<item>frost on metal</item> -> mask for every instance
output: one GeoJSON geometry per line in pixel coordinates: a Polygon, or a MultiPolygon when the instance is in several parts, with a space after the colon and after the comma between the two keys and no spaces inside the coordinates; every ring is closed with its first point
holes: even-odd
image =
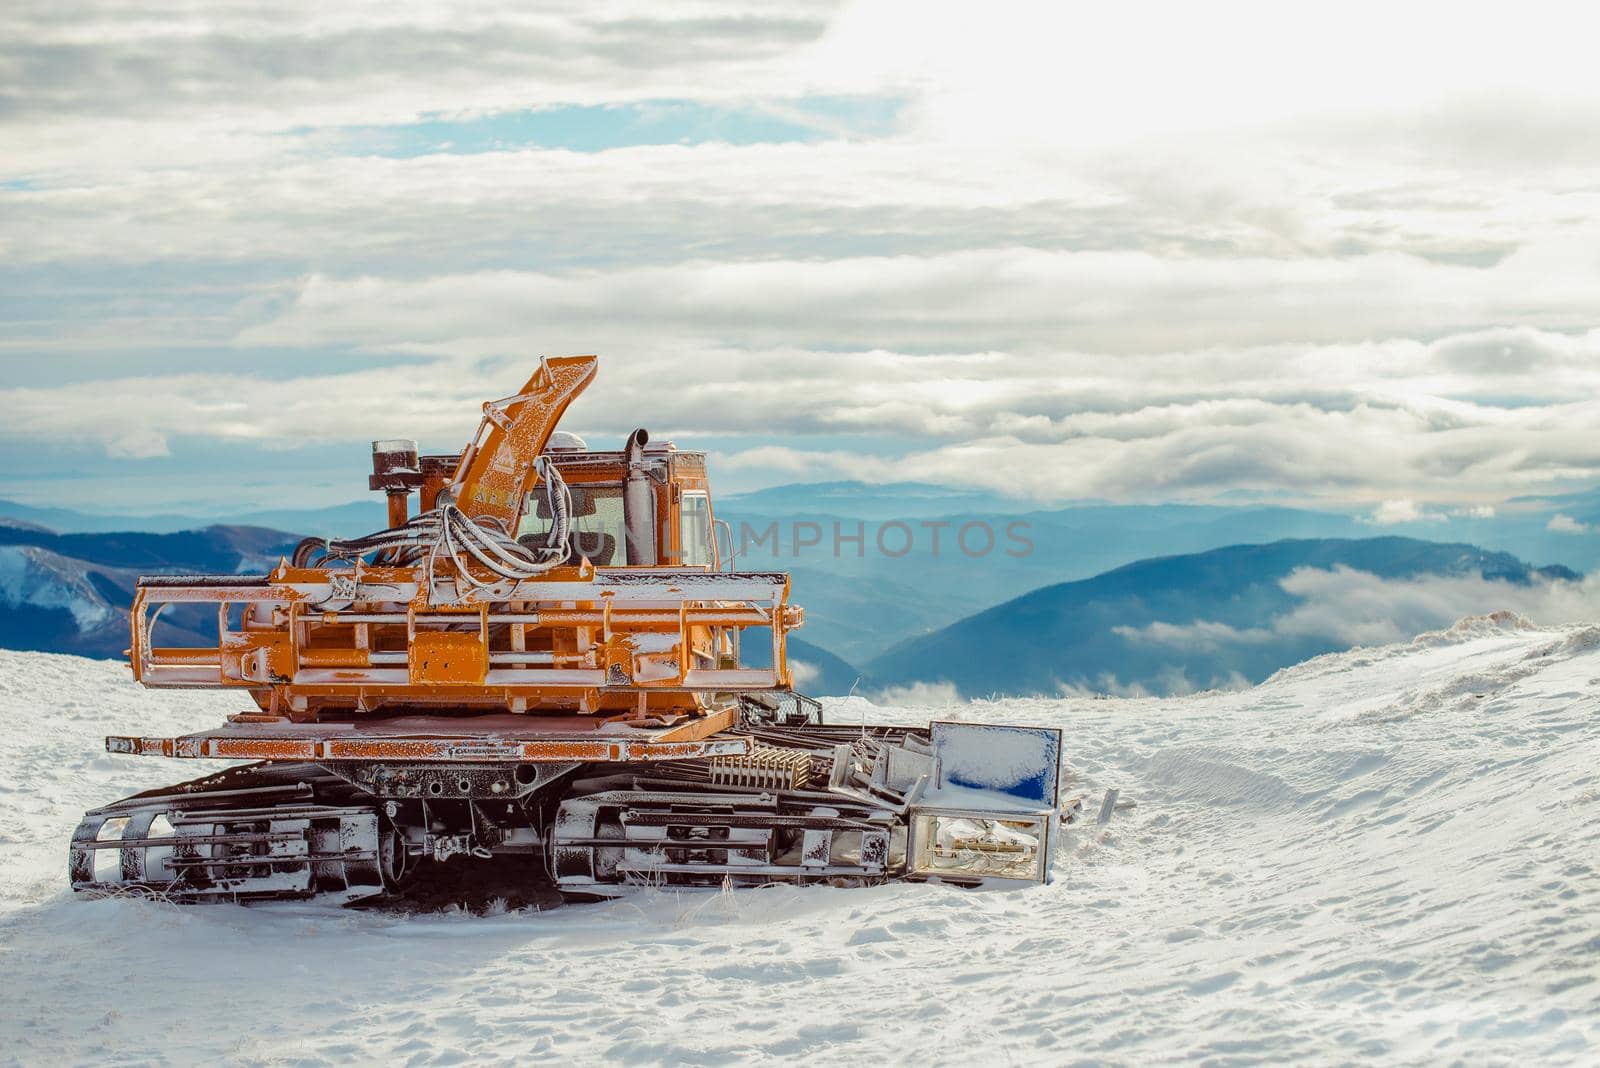
{"type": "Polygon", "coordinates": [[[1062,743],[1060,729],[1004,726],[940,721],[932,724],[931,739],[940,774],[939,787],[998,792],[1028,802],[1053,805],[1057,794],[1062,743]]]}

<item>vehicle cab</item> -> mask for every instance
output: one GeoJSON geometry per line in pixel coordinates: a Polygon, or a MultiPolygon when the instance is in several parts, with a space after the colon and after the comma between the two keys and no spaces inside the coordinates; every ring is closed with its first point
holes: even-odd
{"type": "MultiPolygon", "coordinates": [[[[634,431],[623,450],[593,450],[577,435],[561,431],[553,434],[543,453],[554,464],[570,492],[572,508],[569,538],[571,560],[587,559],[594,567],[648,566],[723,569],[729,555],[720,545],[707,476],[705,452],[679,450],[671,441],[651,441],[645,431],[634,431]]],[[[420,510],[431,510],[460,462],[457,454],[420,456],[411,484],[420,490],[420,510]]],[[[530,493],[514,535],[542,543],[554,520],[542,485],[530,493]]]]}

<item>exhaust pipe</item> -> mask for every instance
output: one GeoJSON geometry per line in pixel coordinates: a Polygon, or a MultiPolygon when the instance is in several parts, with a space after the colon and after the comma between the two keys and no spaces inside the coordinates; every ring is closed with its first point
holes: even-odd
{"type": "Polygon", "coordinates": [[[624,453],[626,472],[624,491],[626,561],[629,566],[654,566],[657,562],[656,543],[655,494],[644,464],[644,447],[650,439],[647,430],[639,427],[629,436],[624,453]]]}
{"type": "Polygon", "coordinates": [[[387,493],[389,526],[395,528],[403,526],[407,521],[409,491],[422,485],[417,441],[409,439],[386,439],[372,442],[373,473],[369,478],[369,488],[376,490],[383,490],[387,493]]]}

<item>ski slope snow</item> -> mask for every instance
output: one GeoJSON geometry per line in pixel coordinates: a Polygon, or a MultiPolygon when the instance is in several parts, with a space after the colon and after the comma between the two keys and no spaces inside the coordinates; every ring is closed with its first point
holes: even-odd
{"type": "Polygon", "coordinates": [[[1064,836],[1052,885],[1005,893],[906,885],[859,890],[769,888],[728,893],[643,893],[622,902],[483,916],[452,912],[410,916],[303,906],[173,908],[144,900],[76,900],[64,889],[66,841],[82,809],[201,772],[191,765],[105,755],[99,739],[111,729],[162,732],[206,727],[238,703],[225,694],[139,691],[119,664],[0,651],[0,1063],[483,1064],[558,1057],[576,1063],[736,1063],[791,1056],[821,1063],[1017,1063],[1210,1061],[1597,1062],[1600,1036],[1600,626],[1542,628],[1499,614],[1399,645],[1318,657],[1245,692],[1156,700],[1022,700],[915,709],[877,708],[857,699],[830,703],[835,721],[958,718],[1058,725],[1066,729],[1070,784],[1095,807],[1107,787],[1136,804],[1064,836]]]}

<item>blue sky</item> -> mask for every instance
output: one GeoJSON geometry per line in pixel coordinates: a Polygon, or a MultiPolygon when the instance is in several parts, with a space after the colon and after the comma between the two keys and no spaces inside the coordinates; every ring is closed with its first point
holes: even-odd
{"type": "Polygon", "coordinates": [[[880,137],[894,133],[901,101],[891,96],[832,97],[820,96],[753,104],[715,105],[689,100],[656,100],[621,104],[561,105],[467,117],[428,116],[416,122],[387,125],[341,127],[329,131],[295,130],[295,136],[319,134],[323,152],[405,158],[439,154],[464,155],[477,153],[545,149],[597,152],[628,146],[721,144],[734,145],[810,143],[841,138],[880,137]]]}
{"type": "Polygon", "coordinates": [[[369,439],[408,434],[441,451],[462,444],[484,399],[514,390],[542,353],[599,352],[602,373],[568,424],[600,442],[642,424],[709,451],[724,489],[842,478],[970,484],[1032,500],[1294,500],[1369,511],[1444,513],[1600,483],[1600,79],[1586,53],[1592,18],[1580,4],[1536,4],[1513,22],[1435,3],[1286,10],[1284,5],[1012,5],[979,15],[967,4],[543,4],[538,11],[396,3],[149,9],[88,0],[69,19],[57,5],[22,3],[0,12],[0,361],[0,496],[96,511],[194,511],[337,503],[361,495],[369,439]]]}

